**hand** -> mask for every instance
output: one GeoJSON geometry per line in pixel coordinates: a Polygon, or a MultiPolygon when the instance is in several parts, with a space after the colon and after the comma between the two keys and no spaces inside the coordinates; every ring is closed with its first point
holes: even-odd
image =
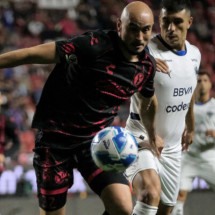
{"type": "Polygon", "coordinates": [[[159,72],[165,73],[169,75],[169,68],[166,62],[163,60],[157,58],[155,59],[156,63],[156,70],[159,72]]]}
{"type": "Polygon", "coordinates": [[[215,139],[215,130],[211,129],[208,129],[205,134],[207,137],[214,137],[215,139]]]}
{"type": "Polygon", "coordinates": [[[164,147],[164,142],[162,138],[161,137],[157,135],[156,138],[156,147],[159,154],[159,157],[164,147]]]}
{"type": "Polygon", "coordinates": [[[152,151],[153,154],[159,158],[164,146],[164,142],[162,138],[157,135],[154,140],[148,141],[150,140],[146,140],[144,141],[139,143],[139,144],[142,149],[146,149],[152,151]]]}
{"type": "Polygon", "coordinates": [[[182,144],[181,142],[182,146],[182,151],[188,151],[189,146],[192,144],[193,140],[194,132],[189,132],[185,129],[182,136],[182,144]]]}

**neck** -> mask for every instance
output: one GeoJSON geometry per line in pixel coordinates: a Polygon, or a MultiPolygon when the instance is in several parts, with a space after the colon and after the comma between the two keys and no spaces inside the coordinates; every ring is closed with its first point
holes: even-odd
{"type": "Polygon", "coordinates": [[[162,35],[161,35],[159,36],[158,36],[163,44],[170,50],[175,53],[175,54],[180,55],[182,56],[186,54],[187,51],[186,48],[185,40],[182,45],[178,45],[177,47],[172,46],[169,44],[168,43],[162,35]]]}
{"type": "Polygon", "coordinates": [[[199,96],[197,100],[197,102],[204,103],[208,102],[210,99],[210,94],[204,94],[206,95],[199,96]]]}
{"type": "Polygon", "coordinates": [[[138,62],[139,60],[139,55],[137,54],[131,53],[123,42],[122,40],[120,44],[119,45],[119,46],[124,57],[127,61],[132,62],[138,62]]]}

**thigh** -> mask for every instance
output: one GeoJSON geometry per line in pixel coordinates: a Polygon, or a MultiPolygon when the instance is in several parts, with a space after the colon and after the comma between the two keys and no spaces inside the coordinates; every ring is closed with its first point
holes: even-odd
{"type": "Polygon", "coordinates": [[[135,177],[138,173],[143,171],[146,170],[150,170],[148,169],[155,170],[151,172],[153,173],[157,173],[159,172],[158,167],[158,160],[153,154],[150,150],[143,149],[145,150],[140,150],[138,153],[138,157],[136,161],[130,166],[126,169],[125,173],[124,173],[126,177],[133,186],[133,181],[135,177]]]}
{"type": "Polygon", "coordinates": [[[91,156],[90,147],[86,146],[81,153],[76,154],[78,161],[78,169],[90,187],[102,200],[104,204],[105,208],[108,213],[112,215],[127,214],[131,214],[132,210],[132,199],[129,184],[123,173],[112,172],[108,171],[104,171],[97,167],[94,163],[91,156]]]}
{"type": "Polygon", "coordinates": [[[198,176],[203,179],[208,183],[209,187],[213,189],[214,191],[215,189],[215,153],[212,154],[214,154],[213,157],[206,156],[200,161],[202,161],[200,165],[201,165],[201,168],[198,173],[198,176]]]}
{"type": "Polygon", "coordinates": [[[97,167],[92,158],[90,149],[90,145],[86,145],[80,152],[76,154],[77,158],[77,167],[80,172],[85,180],[93,191],[100,196],[104,188],[111,184],[122,184],[128,186],[129,184],[128,180],[125,177],[122,173],[113,172],[109,171],[104,171],[101,169],[97,167]]]}
{"type": "Polygon", "coordinates": [[[65,205],[66,201],[67,191],[73,183],[73,168],[72,151],[68,149],[67,150],[57,149],[50,148],[49,145],[51,145],[50,142],[41,142],[41,138],[36,139],[36,145],[34,151],[34,157],[33,164],[36,172],[39,204],[41,208],[47,211],[51,211],[59,209],[65,205]]]}
{"type": "Polygon", "coordinates": [[[193,181],[196,176],[199,176],[199,174],[201,170],[200,165],[202,165],[198,162],[198,160],[186,153],[182,156],[181,168],[180,185],[180,190],[192,191],[193,181]],[[199,163],[199,165],[197,164],[199,163]]]}
{"type": "Polygon", "coordinates": [[[181,152],[177,152],[179,153],[165,154],[161,154],[161,158],[159,160],[160,164],[159,167],[159,171],[161,183],[161,190],[162,188],[161,195],[161,201],[164,205],[169,206],[173,206],[176,204],[179,188],[180,179],[181,161],[181,152]]]}

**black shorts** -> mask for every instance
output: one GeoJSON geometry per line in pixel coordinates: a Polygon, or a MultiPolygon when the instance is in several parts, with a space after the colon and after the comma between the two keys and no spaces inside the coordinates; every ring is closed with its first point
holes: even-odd
{"type": "Polygon", "coordinates": [[[62,148],[58,148],[56,142],[62,141],[62,145],[66,146],[65,145],[68,140],[66,136],[59,134],[39,132],[36,138],[36,142],[34,152],[35,152],[33,164],[36,172],[38,191],[39,203],[40,207],[47,211],[51,211],[56,210],[64,206],[66,202],[67,190],[72,186],[73,182],[73,169],[77,168],[89,186],[96,194],[100,195],[103,189],[108,185],[114,183],[119,183],[128,185],[128,182],[122,173],[105,172],[98,168],[94,163],[91,156],[90,148],[90,144],[82,145],[73,149],[64,147],[62,148]]]}

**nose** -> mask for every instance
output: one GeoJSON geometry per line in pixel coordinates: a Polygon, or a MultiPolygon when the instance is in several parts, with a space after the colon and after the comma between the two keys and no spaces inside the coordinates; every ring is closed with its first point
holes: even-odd
{"type": "Polygon", "coordinates": [[[139,41],[142,41],[144,37],[144,35],[142,31],[138,31],[136,35],[136,39],[139,41]]]}
{"type": "Polygon", "coordinates": [[[175,30],[175,26],[174,23],[171,22],[168,26],[168,31],[174,31],[175,30]]]}

